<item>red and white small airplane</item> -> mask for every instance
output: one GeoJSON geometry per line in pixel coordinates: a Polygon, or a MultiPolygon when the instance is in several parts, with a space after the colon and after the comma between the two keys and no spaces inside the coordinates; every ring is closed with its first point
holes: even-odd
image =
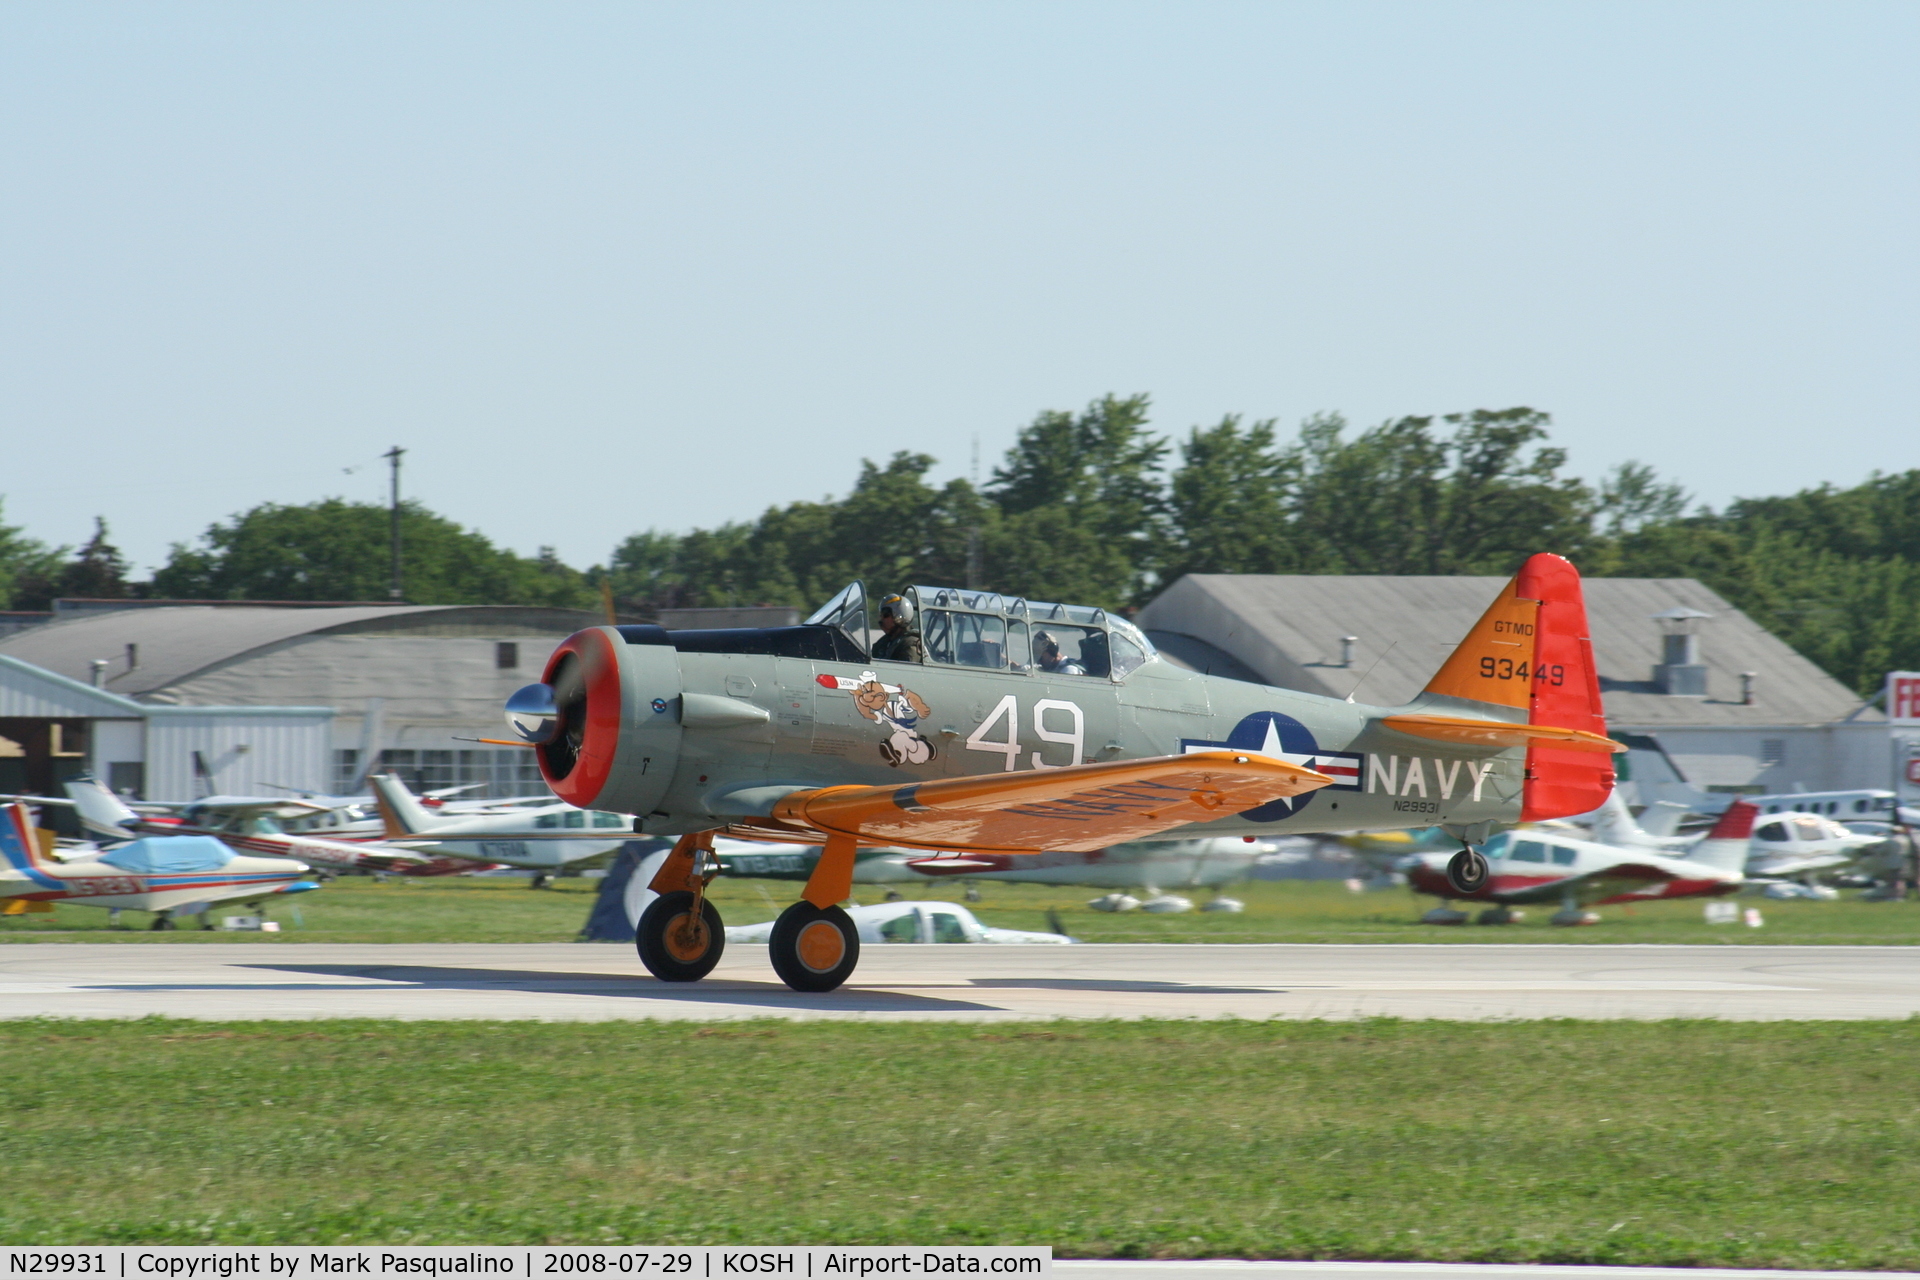
{"type": "Polygon", "coordinates": [[[1495,910],[1482,916],[1486,923],[1504,922],[1503,910],[1518,905],[1557,901],[1562,905],[1550,923],[1571,925],[1595,922],[1587,906],[1733,894],[1741,888],[1757,809],[1741,800],[1730,805],[1707,835],[1682,856],[1647,848],[1622,848],[1547,830],[1524,829],[1501,834],[1482,847],[1491,869],[1486,887],[1468,895],[1450,886],[1445,873],[1448,854],[1415,854],[1402,865],[1414,889],[1446,899],[1491,903],[1495,910]]]}
{"type": "Polygon", "coordinates": [[[280,828],[281,820],[325,810],[325,806],[298,799],[213,797],[190,804],[175,813],[139,813],[97,780],[84,775],[62,784],[86,832],[99,839],[124,840],[142,836],[211,836],[243,854],[297,859],[328,871],[401,871],[426,865],[430,859],[413,851],[378,843],[356,842],[289,833],[280,828]]]}
{"type": "Polygon", "coordinates": [[[142,838],[97,855],[60,862],[42,856],[27,806],[16,801],[0,815],[0,900],[26,904],[5,914],[47,909],[56,902],[153,912],[156,931],[174,928],[171,915],[207,904],[230,901],[258,902],[266,897],[317,889],[304,864],[289,859],[240,856],[220,841],[204,835],[142,838]]]}

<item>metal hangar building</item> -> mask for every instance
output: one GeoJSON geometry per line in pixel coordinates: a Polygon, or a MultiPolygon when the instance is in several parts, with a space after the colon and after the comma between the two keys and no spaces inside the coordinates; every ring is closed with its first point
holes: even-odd
{"type": "Polygon", "coordinates": [[[366,773],[382,765],[425,787],[479,783],[478,797],[546,794],[529,752],[461,740],[500,735],[500,707],[511,690],[536,679],[556,641],[601,619],[590,612],[525,606],[418,606],[276,607],[241,604],[148,605],[132,600],[69,612],[0,640],[0,789],[43,792],[83,769],[140,798],[174,800],[215,793],[270,793],[277,788],[343,793],[357,790],[366,773]]]}

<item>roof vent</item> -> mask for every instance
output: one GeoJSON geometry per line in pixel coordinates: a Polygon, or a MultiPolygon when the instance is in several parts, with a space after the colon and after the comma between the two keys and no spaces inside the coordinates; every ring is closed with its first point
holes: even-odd
{"type": "Polygon", "coordinates": [[[1666,695],[1701,697],[1707,695],[1707,666],[1700,661],[1698,624],[1712,615],[1684,606],[1676,607],[1650,616],[1661,626],[1663,643],[1663,662],[1653,667],[1653,680],[1666,695]]]}

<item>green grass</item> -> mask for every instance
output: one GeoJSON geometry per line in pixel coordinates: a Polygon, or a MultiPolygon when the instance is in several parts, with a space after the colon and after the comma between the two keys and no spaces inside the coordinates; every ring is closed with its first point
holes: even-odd
{"type": "MultiPolygon", "coordinates": [[[[1254,881],[1232,888],[1247,905],[1245,913],[1101,914],[1084,905],[1103,890],[979,882],[982,900],[972,907],[985,923],[1013,928],[1048,930],[1048,908],[1053,908],[1071,933],[1087,942],[1213,942],[1478,943],[1913,944],[1920,941],[1920,904],[1787,901],[1741,898],[1764,912],[1764,928],[1705,925],[1699,900],[1602,908],[1602,924],[1568,930],[1547,925],[1552,906],[1530,909],[1524,922],[1505,927],[1434,927],[1418,923],[1435,901],[1400,889],[1350,893],[1338,882],[1254,881]]],[[[270,902],[269,915],[283,926],[278,935],[146,931],[146,914],[127,912],[125,928],[109,929],[105,910],[63,905],[50,914],[0,917],[0,942],[53,941],[201,942],[276,939],[281,942],[547,942],[573,939],[589,913],[597,882],[569,878],[546,890],[531,891],[526,880],[457,878],[385,881],[349,876],[309,894],[270,902]]],[[[770,919],[799,895],[795,882],[722,880],[712,893],[729,923],[770,919]]],[[[960,899],[965,887],[952,881],[898,886],[911,897],[960,899]]],[[[858,901],[877,903],[885,891],[881,886],[855,886],[858,901]]],[[[1190,895],[1198,904],[1209,895],[1198,890],[1190,895]]],[[[213,916],[240,911],[215,907],[213,916]]]]}
{"type": "Polygon", "coordinates": [[[1920,1027],[1913,1023],[1094,1023],[1018,1025],[782,1023],[678,1024],[191,1023],[146,1021],[0,1024],[7,1122],[0,1130],[0,1239],[10,1243],[462,1243],[466,1242],[1037,1243],[1069,1256],[1246,1256],[1865,1268],[1919,1267],[1920,1027]]]}

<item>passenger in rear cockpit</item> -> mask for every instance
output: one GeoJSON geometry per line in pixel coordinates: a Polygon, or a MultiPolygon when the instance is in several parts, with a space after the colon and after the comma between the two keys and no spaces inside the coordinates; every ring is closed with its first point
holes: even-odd
{"type": "Polygon", "coordinates": [[[1053,674],[1083,676],[1088,674],[1086,668],[1075,660],[1063,657],[1059,642],[1050,632],[1040,631],[1034,636],[1034,649],[1038,667],[1041,671],[1053,674]]]}

